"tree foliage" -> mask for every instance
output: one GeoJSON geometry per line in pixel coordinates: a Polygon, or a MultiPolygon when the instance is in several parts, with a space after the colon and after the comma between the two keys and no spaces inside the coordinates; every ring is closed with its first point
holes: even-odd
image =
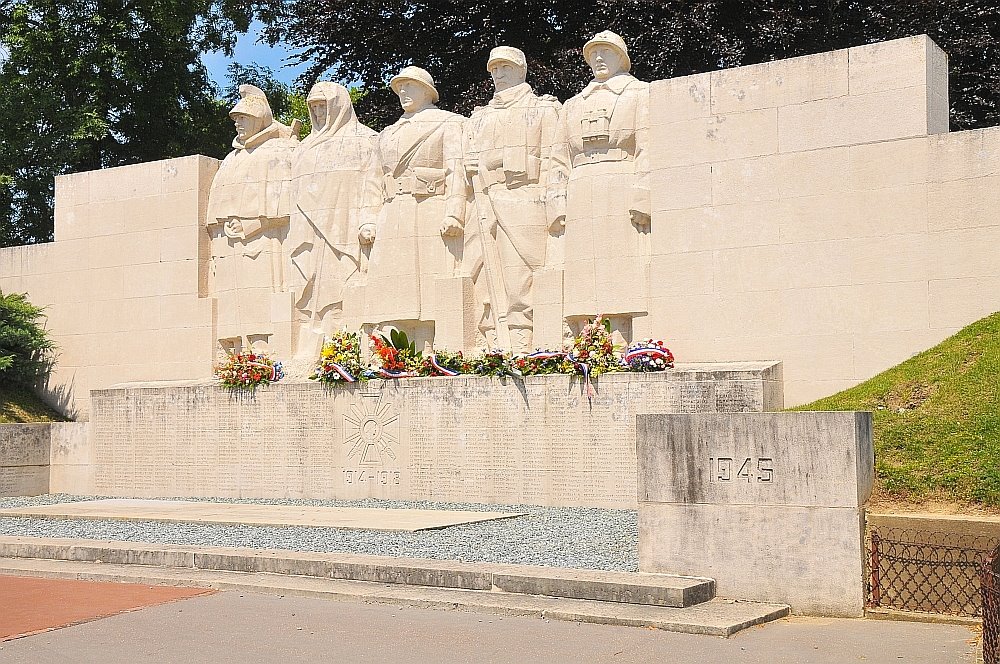
{"type": "Polygon", "coordinates": [[[529,79],[538,91],[565,99],[579,91],[590,76],[579,49],[595,33],[608,28],[622,35],[630,46],[635,75],[647,81],[803,55],[925,33],[950,54],[952,126],[955,130],[1000,124],[1000,10],[994,0],[890,0],[883,2],[852,0],[803,1],[775,0],[595,0],[586,4],[568,0],[538,0],[529,4],[507,0],[444,0],[435,2],[406,0],[285,0],[284,15],[270,26],[267,35],[299,49],[302,61],[312,64],[302,81],[309,84],[327,70],[337,80],[361,80],[369,94],[359,103],[359,116],[375,128],[384,126],[399,116],[398,104],[384,83],[407,63],[426,67],[436,78],[444,107],[464,114],[488,99],[493,89],[484,68],[490,48],[504,43],[524,49],[529,61],[529,79]]]}
{"type": "Polygon", "coordinates": [[[54,347],[42,323],[44,316],[42,309],[31,304],[24,295],[14,293],[5,295],[0,291],[0,385],[18,385],[29,386],[37,379],[46,375],[50,370],[54,362],[53,353],[54,347]]]}
{"type": "Polygon", "coordinates": [[[69,172],[94,169],[197,153],[224,156],[232,134],[231,124],[199,57],[203,51],[231,49],[239,32],[247,31],[255,5],[245,0],[0,0],[0,126],[4,135],[0,147],[0,246],[42,241],[52,237],[53,176],[69,172]]]}

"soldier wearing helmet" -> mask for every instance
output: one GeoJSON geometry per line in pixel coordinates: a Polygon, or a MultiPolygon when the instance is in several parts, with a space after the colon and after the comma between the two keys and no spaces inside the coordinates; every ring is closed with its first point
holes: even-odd
{"type": "MultiPolygon", "coordinates": [[[[462,153],[462,131],[465,117],[436,108],[438,93],[431,75],[422,68],[409,66],[391,79],[390,86],[399,98],[403,113],[398,121],[381,132],[377,138],[366,180],[360,241],[371,245],[365,293],[364,317],[367,324],[390,323],[408,333],[419,345],[428,350],[441,329],[435,330],[435,321],[446,318],[441,307],[460,306],[462,295],[455,279],[455,292],[448,292],[439,280],[455,277],[462,260],[465,213],[467,198],[462,153]]],[[[461,335],[461,331],[449,330],[452,340],[461,335]]]]}
{"type": "Polygon", "coordinates": [[[475,195],[478,221],[474,234],[479,242],[468,242],[466,246],[483,257],[483,261],[473,261],[467,255],[468,270],[474,272],[479,299],[488,301],[488,307],[482,307],[480,327],[490,346],[510,344],[509,350],[520,353],[533,351],[534,274],[554,258],[546,253],[551,229],[560,233],[565,214],[565,191],[569,168],[565,142],[559,138],[559,113],[561,106],[555,97],[536,95],[526,81],[527,65],[523,51],[507,46],[499,46],[490,52],[487,68],[494,82],[495,93],[487,106],[475,108],[466,126],[465,140],[466,166],[475,195]]]}
{"type": "Polygon", "coordinates": [[[297,142],[292,136],[293,129],[274,120],[271,109],[263,91],[253,85],[240,85],[241,98],[230,113],[238,133],[233,142],[233,151],[225,158],[212,182],[208,203],[207,224],[211,240],[210,290],[219,302],[216,335],[222,349],[234,350],[247,346],[262,350],[267,348],[275,331],[271,318],[272,294],[285,290],[285,274],[281,250],[281,239],[287,231],[289,217],[288,190],[291,157],[297,142]]]}
{"type": "Polygon", "coordinates": [[[568,189],[565,237],[565,270],[564,313],[572,329],[578,329],[587,318],[606,313],[626,340],[640,333],[636,328],[647,318],[649,290],[648,278],[650,217],[648,146],[648,84],[630,76],[631,63],[625,43],[619,35],[607,30],[594,36],[583,48],[583,54],[595,77],[580,93],[566,102],[563,114],[563,126],[567,137],[572,167],[568,189]]]}

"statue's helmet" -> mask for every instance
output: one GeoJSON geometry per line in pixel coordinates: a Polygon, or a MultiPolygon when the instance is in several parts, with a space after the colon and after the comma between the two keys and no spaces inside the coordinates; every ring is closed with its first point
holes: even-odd
{"type": "Polygon", "coordinates": [[[431,103],[437,103],[439,99],[439,95],[434,83],[433,79],[429,72],[419,67],[413,66],[407,66],[391,79],[390,84],[390,88],[397,94],[399,94],[399,87],[405,81],[413,81],[423,85],[431,91],[432,94],[431,103]]]}
{"type": "Polygon", "coordinates": [[[239,91],[241,98],[229,113],[230,117],[240,114],[249,116],[258,119],[261,127],[269,127],[273,121],[273,114],[266,97],[263,91],[255,86],[247,84],[239,85],[239,91]]]}
{"type": "Polygon", "coordinates": [[[622,71],[627,72],[631,70],[631,63],[626,45],[623,39],[616,33],[609,31],[603,31],[597,34],[584,45],[583,50],[584,59],[589,63],[590,61],[590,53],[595,46],[602,45],[610,46],[619,52],[623,59],[622,67],[622,71]]]}
{"type": "Polygon", "coordinates": [[[525,54],[519,49],[508,46],[499,46],[492,49],[489,56],[487,64],[487,71],[491,71],[495,64],[502,62],[510,63],[526,71],[527,67],[525,54]]]}

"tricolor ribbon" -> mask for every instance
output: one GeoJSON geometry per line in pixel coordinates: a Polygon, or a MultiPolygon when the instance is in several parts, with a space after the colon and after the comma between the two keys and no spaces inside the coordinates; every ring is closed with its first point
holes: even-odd
{"type": "Polygon", "coordinates": [[[594,395],[593,389],[590,380],[590,368],[588,364],[577,359],[570,353],[566,352],[544,351],[537,351],[526,356],[528,358],[545,360],[559,358],[565,358],[572,362],[575,368],[581,371],[586,388],[588,400],[592,399],[594,395]]]}
{"type": "Polygon", "coordinates": [[[435,370],[439,372],[443,375],[448,377],[452,377],[460,375],[460,372],[446,368],[439,363],[437,359],[436,354],[432,354],[429,359],[432,366],[435,370]]]}
{"type": "Polygon", "coordinates": [[[663,359],[667,361],[672,361],[672,356],[670,352],[654,348],[641,348],[639,349],[631,350],[627,352],[624,358],[626,362],[630,362],[634,359],[641,356],[646,356],[663,359]]]}
{"type": "Polygon", "coordinates": [[[341,365],[334,362],[330,362],[328,366],[332,367],[333,370],[346,382],[356,382],[357,379],[345,368],[341,365]]]}
{"type": "Polygon", "coordinates": [[[390,379],[411,378],[420,376],[417,372],[405,371],[396,372],[382,368],[376,369],[376,374],[380,377],[390,379]]]}
{"type": "Polygon", "coordinates": [[[278,380],[279,373],[281,369],[280,363],[269,365],[264,363],[252,362],[248,362],[248,366],[260,367],[261,368],[268,369],[271,371],[271,375],[268,381],[274,382],[278,380]]]}

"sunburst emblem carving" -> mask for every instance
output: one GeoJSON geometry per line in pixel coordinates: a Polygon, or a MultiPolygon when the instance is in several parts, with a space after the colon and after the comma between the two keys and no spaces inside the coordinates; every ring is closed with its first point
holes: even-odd
{"type": "Polygon", "coordinates": [[[384,399],[381,394],[362,394],[360,401],[351,405],[351,412],[345,415],[345,437],[344,444],[350,446],[347,455],[348,460],[356,459],[359,466],[383,466],[389,461],[396,461],[396,454],[394,448],[399,443],[399,412],[390,401],[384,399]]]}

